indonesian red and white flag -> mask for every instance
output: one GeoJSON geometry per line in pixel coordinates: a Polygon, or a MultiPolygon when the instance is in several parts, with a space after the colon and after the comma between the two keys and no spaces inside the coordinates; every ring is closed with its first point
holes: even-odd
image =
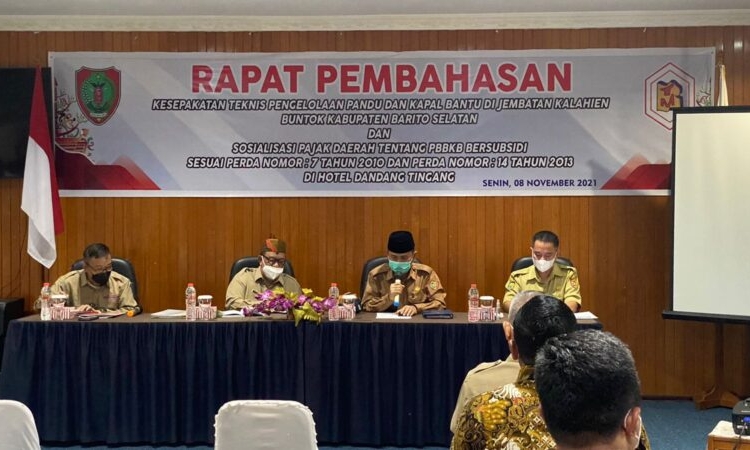
{"type": "Polygon", "coordinates": [[[41,73],[41,69],[37,68],[32,102],[29,137],[24,172],[21,208],[28,216],[28,254],[45,267],[50,268],[57,258],[55,236],[63,231],[64,227],[53,154],[49,130],[41,73]]]}

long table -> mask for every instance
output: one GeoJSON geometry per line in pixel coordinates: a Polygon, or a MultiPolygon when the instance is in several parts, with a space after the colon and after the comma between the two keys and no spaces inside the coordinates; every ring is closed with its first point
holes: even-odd
{"type": "MultiPolygon", "coordinates": [[[[466,314],[458,313],[453,320],[433,320],[416,317],[409,320],[376,320],[374,314],[361,314],[353,321],[295,324],[291,321],[242,318],[197,322],[151,318],[148,314],[87,322],[41,322],[37,315],[10,322],[0,378],[0,398],[19,400],[32,409],[42,441],[119,444],[204,444],[213,442],[214,415],[225,401],[237,399],[292,399],[308,405],[313,411],[319,443],[376,446],[409,446],[448,445],[451,435],[448,426],[460,385],[467,371],[478,363],[507,357],[508,347],[499,323],[467,323],[466,314]]],[[[595,320],[583,325],[600,327],[595,320]]]]}

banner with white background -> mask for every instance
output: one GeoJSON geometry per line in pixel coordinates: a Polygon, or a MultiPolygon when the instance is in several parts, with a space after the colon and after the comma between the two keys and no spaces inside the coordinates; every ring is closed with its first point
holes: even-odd
{"type": "Polygon", "coordinates": [[[55,85],[56,161],[62,196],[365,196],[668,195],[670,184],[672,107],[710,105],[714,70],[713,48],[662,48],[443,52],[263,53],[50,53],[55,85]]]}

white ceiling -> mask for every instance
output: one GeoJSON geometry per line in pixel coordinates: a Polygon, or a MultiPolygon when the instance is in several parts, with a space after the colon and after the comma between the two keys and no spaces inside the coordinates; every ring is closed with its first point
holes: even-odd
{"type": "Polygon", "coordinates": [[[217,31],[399,29],[605,28],[671,26],[750,25],[750,0],[417,0],[168,0],[0,0],[0,30],[37,31],[75,30],[182,31],[190,30],[217,31]]]}

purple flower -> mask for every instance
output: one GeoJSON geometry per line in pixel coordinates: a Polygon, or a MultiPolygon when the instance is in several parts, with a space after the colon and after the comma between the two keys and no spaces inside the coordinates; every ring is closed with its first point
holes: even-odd
{"type": "Polygon", "coordinates": [[[320,321],[320,317],[324,313],[337,305],[337,299],[332,297],[323,298],[314,296],[313,292],[308,289],[303,289],[303,293],[298,295],[290,294],[279,288],[272,290],[267,290],[261,293],[256,294],[255,298],[260,301],[253,307],[249,307],[243,308],[243,314],[247,316],[255,314],[267,314],[273,312],[286,312],[296,309],[302,309],[306,310],[308,314],[314,313],[318,318],[314,318],[305,316],[306,320],[320,321]]]}

